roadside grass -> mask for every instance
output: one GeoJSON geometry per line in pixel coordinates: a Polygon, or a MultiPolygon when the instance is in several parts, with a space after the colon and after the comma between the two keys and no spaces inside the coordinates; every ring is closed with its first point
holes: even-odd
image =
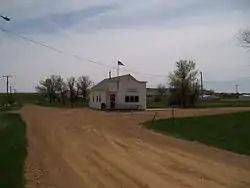
{"type": "MultiPolygon", "coordinates": [[[[11,96],[14,98],[15,102],[20,103],[34,103],[39,101],[44,100],[44,96],[42,94],[36,93],[15,93],[15,94],[11,96]]],[[[0,93],[0,103],[4,101],[5,99],[6,101],[6,93],[0,93]]]]}
{"type": "Polygon", "coordinates": [[[214,101],[204,101],[199,103],[197,107],[200,108],[215,108],[232,107],[250,107],[250,100],[216,100],[214,101]]]}
{"type": "Polygon", "coordinates": [[[47,101],[43,100],[45,101],[41,101],[34,103],[41,106],[50,107],[62,108],[81,108],[88,107],[88,101],[79,101],[81,100],[76,101],[73,103],[73,107],[71,105],[71,103],[67,102],[64,104],[57,102],[49,103],[49,101],[47,101]]]}
{"type": "Polygon", "coordinates": [[[166,104],[168,103],[160,102],[147,101],[147,108],[151,109],[158,108],[165,108],[170,107],[166,104]]]}
{"type": "MultiPolygon", "coordinates": [[[[58,102],[54,102],[50,104],[49,102],[43,94],[37,93],[15,93],[12,97],[14,100],[15,102],[16,103],[10,106],[4,105],[8,99],[6,95],[6,93],[0,93],[0,112],[3,111],[15,110],[20,109],[23,105],[28,104],[34,104],[42,106],[50,107],[67,108],[71,108],[71,104],[68,102],[64,104],[58,102]]],[[[81,99],[76,100],[78,101],[74,101],[73,107],[76,108],[88,107],[88,101],[84,101],[81,99]]]]}
{"type": "MultiPolygon", "coordinates": [[[[218,108],[235,107],[250,107],[250,100],[240,100],[236,99],[234,100],[222,100],[204,101],[199,101],[196,107],[194,108],[218,108]]],[[[172,107],[166,102],[159,102],[147,101],[147,108],[151,109],[154,108],[167,108],[172,107]]]]}
{"type": "MultiPolygon", "coordinates": [[[[60,103],[56,102],[50,104],[48,100],[46,100],[44,95],[39,93],[14,93],[16,94],[12,95],[13,99],[14,99],[15,103],[11,108],[16,109],[20,108],[21,106],[28,103],[31,104],[35,104],[43,106],[52,107],[67,108],[71,107],[71,105],[68,101],[68,103],[64,105],[60,103]]],[[[230,107],[250,107],[250,100],[229,99],[227,100],[222,99],[222,100],[205,101],[201,101],[197,104],[196,108],[211,108],[230,107]]],[[[168,98],[166,96],[162,101],[158,102],[153,101],[153,99],[149,98],[147,100],[147,108],[169,108],[168,102],[168,98]]],[[[4,107],[3,104],[6,103],[7,99],[6,93],[0,93],[0,112],[2,107],[7,109],[5,111],[9,109],[9,107],[4,107]]],[[[88,106],[88,102],[86,101],[82,101],[80,98],[79,100],[74,102],[74,106],[73,107],[79,108],[88,106]]]]}
{"type": "Polygon", "coordinates": [[[2,112],[0,114],[0,173],[0,187],[7,188],[25,188],[24,168],[24,164],[27,153],[26,127],[24,122],[21,118],[19,114],[2,112]]]}
{"type": "Polygon", "coordinates": [[[184,118],[168,119],[164,119],[156,120],[154,123],[151,121],[144,123],[145,127],[152,130],[179,138],[188,140],[193,141],[197,141],[207,145],[212,146],[223,149],[242,154],[250,155],[250,112],[240,112],[236,113],[226,114],[221,115],[209,116],[192,117],[184,118]]]}
{"type": "Polygon", "coordinates": [[[17,110],[21,108],[24,104],[31,103],[33,104],[43,99],[43,97],[41,94],[33,93],[17,93],[7,96],[6,93],[0,93],[0,112],[4,112],[13,110],[17,110]],[[8,102],[10,98],[13,100],[13,104],[8,104],[8,102]]]}
{"type": "Polygon", "coordinates": [[[20,103],[15,103],[17,104],[6,106],[0,106],[0,113],[3,112],[11,111],[15,110],[19,110],[23,105],[20,103]]]}

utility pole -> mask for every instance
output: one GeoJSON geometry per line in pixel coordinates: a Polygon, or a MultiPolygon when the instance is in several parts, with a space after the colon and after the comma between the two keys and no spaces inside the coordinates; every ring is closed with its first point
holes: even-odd
{"type": "Polygon", "coordinates": [[[236,95],[238,92],[239,85],[237,84],[235,85],[235,89],[236,95]]]}
{"type": "Polygon", "coordinates": [[[200,72],[201,82],[201,90],[202,100],[203,98],[203,72],[200,72]]]}
{"type": "Polygon", "coordinates": [[[6,92],[7,96],[9,92],[9,78],[13,78],[12,77],[11,75],[5,75],[2,77],[6,78],[6,92]]]}
{"type": "Polygon", "coordinates": [[[10,95],[11,93],[12,95],[12,90],[13,86],[9,86],[10,95]]]}

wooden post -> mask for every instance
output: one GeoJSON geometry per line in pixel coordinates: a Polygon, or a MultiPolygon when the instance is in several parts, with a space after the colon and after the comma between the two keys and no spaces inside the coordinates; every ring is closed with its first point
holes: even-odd
{"type": "Polygon", "coordinates": [[[174,107],[172,107],[171,110],[171,115],[172,123],[174,126],[175,121],[174,123],[175,118],[175,114],[174,107]]]}
{"type": "Polygon", "coordinates": [[[152,122],[153,124],[157,115],[157,112],[155,112],[152,122]]]}

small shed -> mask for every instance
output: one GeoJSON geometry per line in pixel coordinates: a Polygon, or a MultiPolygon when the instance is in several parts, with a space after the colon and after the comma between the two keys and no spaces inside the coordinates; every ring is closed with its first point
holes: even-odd
{"type": "Polygon", "coordinates": [[[91,88],[89,96],[89,107],[96,109],[106,109],[110,110],[123,109],[131,109],[146,110],[146,81],[139,81],[130,74],[126,74],[118,77],[109,78],[105,79],[97,84],[91,88]]]}

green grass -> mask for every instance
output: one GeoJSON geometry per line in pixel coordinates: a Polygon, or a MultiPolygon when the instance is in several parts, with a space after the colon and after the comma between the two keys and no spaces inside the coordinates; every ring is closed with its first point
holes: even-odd
{"type": "MultiPolygon", "coordinates": [[[[44,96],[42,94],[36,93],[17,93],[13,95],[14,100],[18,103],[34,103],[39,101],[44,100],[44,96]]],[[[5,100],[6,102],[6,94],[4,93],[0,93],[0,104],[4,102],[5,100]]]]}
{"type": "Polygon", "coordinates": [[[23,105],[18,103],[15,104],[10,106],[0,106],[0,113],[3,112],[11,111],[20,109],[23,105]]]}
{"type": "Polygon", "coordinates": [[[24,188],[25,184],[24,173],[24,164],[27,153],[26,146],[27,148],[26,133],[26,127],[19,114],[9,113],[0,113],[0,188],[24,188]]]}
{"type": "Polygon", "coordinates": [[[215,101],[208,101],[200,102],[197,107],[204,108],[212,108],[229,107],[250,107],[250,100],[245,100],[247,101],[241,100],[234,100],[228,101],[219,100],[215,101]]]}
{"type": "MultiPolygon", "coordinates": [[[[70,103],[68,102],[67,102],[64,104],[56,102],[54,102],[50,104],[49,101],[40,101],[36,103],[34,103],[41,106],[50,107],[65,108],[70,108],[72,107],[70,103]]],[[[73,108],[79,108],[88,107],[88,101],[75,101],[73,104],[73,108]]]]}
{"type": "MultiPolygon", "coordinates": [[[[68,101],[66,104],[63,104],[58,102],[54,102],[50,104],[48,100],[44,95],[37,93],[17,93],[13,96],[12,96],[15,102],[15,104],[11,106],[7,106],[1,105],[2,104],[6,104],[7,99],[8,99],[5,93],[0,93],[0,108],[0,112],[3,111],[16,110],[20,108],[25,104],[36,104],[42,106],[50,107],[67,108],[71,107],[71,105],[68,101]]],[[[88,101],[84,101],[80,99],[78,99],[78,100],[74,102],[74,106],[72,107],[76,108],[87,107],[88,105],[88,101]]]]}
{"type": "Polygon", "coordinates": [[[44,96],[40,94],[34,93],[18,93],[7,96],[6,93],[0,93],[0,112],[13,110],[17,110],[21,108],[24,104],[31,103],[35,104],[36,103],[39,101],[40,101],[44,100],[44,96]],[[13,100],[14,104],[10,105],[7,105],[8,102],[10,98],[13,100]]]}
{"type": "Polygon", "coordinates": [[[161,102],[159,102],[147,101],[147,108],[151,109],[156,108],[167,108],[168,107],[167,103],[161,102]]]}
{"type": "Polygon", "coordinates": [[[203,143],[207,145],[216,147],[224,149],[238,153],[250,155],[250,112],[239,112],[241,113],[236,113],[220,115],[212,116],[190,117],[186,118],[166,119],[161,119],[154,122],[146,122],[145,126],[150,129],[179,138],[180,138],[192,141],[197,141],[203,143]]]}
{"type": "MultiPolygon", "coordinates": [[[[201,101],[197,104],[196,108],[218,108],[235,107],[250,107],[250,100],[240,100],[236,99],[234,100],[221,100],[205,101],[201,101]]],[[[167,102],[156,102],[148,100],[147,103],[147,108],[166,108],[170,107],[167,102]]]]}

